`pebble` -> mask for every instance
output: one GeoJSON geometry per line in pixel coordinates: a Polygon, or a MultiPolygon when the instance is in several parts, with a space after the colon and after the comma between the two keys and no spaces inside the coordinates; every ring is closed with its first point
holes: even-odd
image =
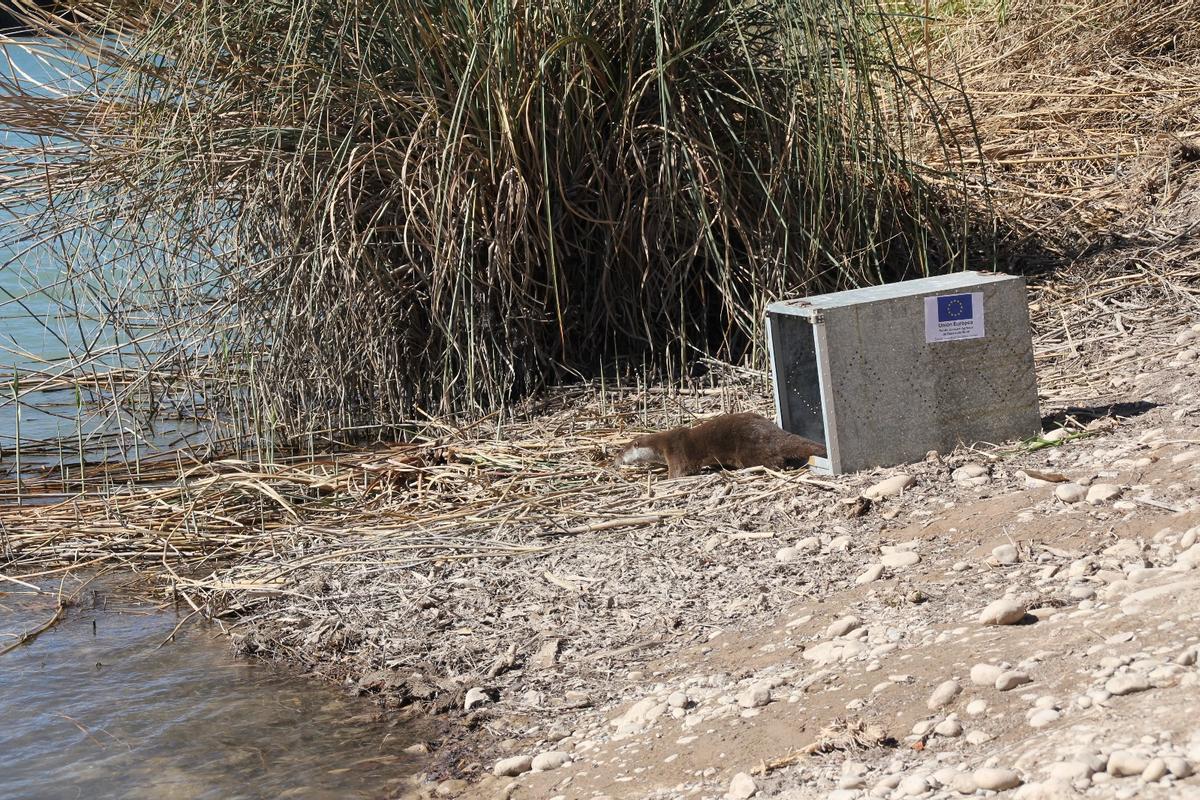
{"type": "Polygon", "coordinates": [[[991,740],[992,736],[987,732],[979,730],[975,730],[966,734],[965,739],[967,743],[978,746],[991,740]]]}
{"type": "Polygon", "coordinates": [[[742,800],[752,797],[757,793],[758,789],[757,785],[753,778],[747,773],[741,772],[735,775],[731,780],[728,792],[728,796],[742,800]]]}
{"type": "Polygon", "coordinates": [[[784,562],[793,560],[799,556],[800,552],[798,548],[790,546],[777,549],[775,556],[777,561],[784,562]]]}
{"type": "Polygon", "coordinates": [[[1164,758],[1153,758],[1147,765],[1141,774],[1141,780],[1150,783],[1157,781],[1164,777],[1168,772],[1164,758]]]}
{"type": "Polygon", "coordinates": [[[981,613],[979,617],[980,624],[987,625],[1008,625],[1016,623],[1023,619],[1027,611],[1026,606],[1014,598],[1008,597],[1003,597],[989,604],[981,613]]]}
{"type": "Polygon", "coordinates": [[[992,550],[992,558],[993,562],[1001,565],[1011,565],[1016,563],[1019,559],[1019,553],[1016,547],[1011,544],[1003,544],[996,547],[992,550]]]}
{"type": "Polygon", "coordinates": [[[972,776],[976,785],[980,789],[994,791],[1000,791],[1017,787],[1023,782],[1019,774],[1015,770],[1000,768],[990,768],[986,767],[975,770],[972,776]]]}
{"type": "Polygon", "coordinates": [[[757,708],[767,705],[771,700],[771,691],[770,687],[764,684],[755,684],[744,691],[737,696],[737,704],[743,708],[757,708]]]}
{"type": "Polygon", "coordinates": [[[1069,783],[1086,778],[1090,778],[1094,771],[1089,764],[1078,761],[1065,761],[1050,765],[1047,772],[1050,778],[1059,781],[1069,783]]]}
{"type": "Polygon", "coordinates": [[[1125,777],[1139,775],[1150,765],[1147,759],[1129,751],[1119,750],[1110,754],[1106,768],[1107,773],[1115,777],[1125,777]]]}
{"type": "Polygon", "coordinates": [[[966,713],[972,716],[977,716],[986,712],[987,708],[987,702],[981,699],[974,699],[966,707],[966,713]]]}
{"type": "Polygon", "coordinates": [[[1000,691],[1008,691],[1019,686],[1032,682],[1031,678],[1027,673],[1016,670],[1010,670],[1004,672],[996,679],[995,688],[1000,691]]]}
{"type": "Polygon", "coordinates": [[[439,797],[456,797],[465,792],[470,785],[464,780],[460,779],[447,779],[438,783],[434,791],[435,795],[439,797]]]}
{"type": "Polygon", "coordinates": [[[987,468],[979,464],[971,463],[954,470],[951,474],[951,478],[955,483],[965,486],[981,486],[987,484],[990,479],[988,473],[987,468]]]}
{"type": "Polygon", "coordinates": [[[1052,443],[1061,441],[1070,435],[1070,431],[1066,428],[1060,427],[1044,432],[1041,437],[1043,441],[1052,443]]]}
{"type": "Polygon", "coordinates": [[[1123,695],[1143,691],[1149,689],[1150,685],[1146,677],[1136,673],[1121,673],[1109,679],[1105,685],[1105,690],[1112,695],[1123,695]]]}
{"type": "Polygon", "coordinates": [[[955,738],[963,734],[963,728],[960,722],[952,717],[937,724],[934,728],[934,733],[947,738],[955,738]]]}
{"type": "Polygon", "coordinates": [[[884,570],[884,565],[880,563],[871,565],[861,574],[855,579],[855,583],[858,585],[874,582],[880,578],[884,570]]]}
{"type": "Polygon", "coordinates": [[[826,630],[826,637],[833,638],[843,636],[853,630],[860,627],[860,620],[855,616],[847,616],[839,619],[830,624],[826,630]]]}
{"type": "Polygon", "coordinates": [[[464,700],[464,709],[469,711],[478,706],[486,705],[492,702],[486,691],[480,687],[473,687],[467,691],[464,700]]]}
{"type": "Polygon", "coordinates": [[[900,782],[897,789],[898,794],[903,797],[915,797],[920,796],[929,791],[929,784],[927,779],[924,775],[916,774],[904,777],[900,782]]]}
{"type": "Polygon", "coordinates": [[[1120,496],[1123,490],[1120,486],[1114,484],[1098,483],[1089,487],[1086,496],[1086,502],[1092,505],[1096,505],[1113,500],[1120,496]]]}
{"type": "Polygon", "coordinates": [[[1086,489],[1077,483],[1071,482],[1067,482],[1058,485],[1055,490],[1055,496],[1064,503],[1073,504],[1083,501],[1086,496],[1086,489]]]}
{"type": "Polygon", "coordinates": [[[815,536],[810,536],[797,541],[794,546],[801,553],[806,553],[821,550],[821,541],[819,537],[815,536]]]}
{"type": "Polygon", "coordinates": [[[667,705],[673,708],[685,708],[688,706],[689,702],[687,695],[681,691],[676,691],[667,697],[667,705]]]}
{"type": "Polygon", "coordinates": [[[913,476],[903,473],[894,476],[874,484],[863,492],[863,496],[871,500],[875,500],[900,495],[903,491],[916,484],[916,480],[913,476]]]}
{"type": "Polygon", "coordinates": [[[882,556],[880,560],[882,566],[895,569],[911,566],[916,564],[920,561],[920,557],[918,553],[907,551],[902,551],[898,552],[893,552],[882,556]]]}
{"type": "Polygon", "coordinates": [[[561,751],[548,751],[535,756],[532,760],[531,765],[532,771],[550,771],[559,768],[571,760],[571,754],[561,751]]]}
{"type": "Polygon", "coordinates": [[[851,659],[866,650],[866,646],[854,639],[840,639],[823,642],[805,649],[802,654],[805,659],[817,662],[819,664],[830,664],[851,659]]]}
{"type": "Polygon", "coordinates": [[[961,794],[974,794],[977,788],[973,777],[969,774],[949,767],[945,767],[936,771],[933,775],[934,779],[943,786],[951,789],[961,794]]]}
{"type": "Polygon", "coordinates": [[[523,756],[515,756],[503,759],[499,761],[494,765],[493,774],[499,776],[515,777],[531,770],[532,768],[532,757],[525,755],[523,756]]]}
{"type": "Polygon", "coordinates": [[[1189,777],[1194,773],[1191,765],[1186,759],[1179,757],[1169,757],[1164,759],[1165,764],[1169,772],[1176,778],[1185,778],[1189,777]]]}
{"type": "Polygon", "coordinates": [[[1061,713],[1057,710],[1052,708],[1042,708],[1036,710],[1028,716],[1027,721],[1030,726],[1036,728],[1046,727],[1056,721],[1061,717],[1061,713]]]}
{"type": "Polygon", "coordinates": [[[996,681],[1005,670],[998,666],[984,663],[980,663],[972,667],[970,673],[970,679],[973,684],[983,686],[994,686],[996,681]]]}
{"type": "Polygon", "coordinates": [[[911,733],[916,736],[923,737],[932,732],[938,722],[934,719],[926,719],[915,722],[911,729],[911,733]]]}
{"type": "Polygon", "coordinates": [[[947,680],[939,685],[931,695],[927,702],[927,707],[933,711],[948,704],[963,690],[958,682],[953,680],[947,680]]]}

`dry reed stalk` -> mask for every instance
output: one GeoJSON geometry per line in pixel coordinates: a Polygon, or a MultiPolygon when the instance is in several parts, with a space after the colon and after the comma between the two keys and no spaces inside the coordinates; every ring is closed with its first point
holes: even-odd
{"type": "Polygon", "coordinates": [[[487,5],[376,0],[348,4],[189,4],[170,14],[145,0],[68,0],[61,9],[93,24],[64,23],[21,3],[34,30],[69,35],[81,58],[38,44],[43,61],[74,77],[48,96],[16,77],[0,77],[4,123],[21,134],[0,159],[0,202],[20,212],[8,247],[49,245],[66,267],[52,285],[75,316],[112,329],[113,343],[90,343],[78,360],[103,366],[136,362],[187,387],[174,399],[135,376],[118,393],[186,407],[194,397],[261,449],[318,438],[394,436],[423,415],[477,417],[567,375],[612,372],[614,363],[641,364],[649,373],[679,375],[700,355],[765,364],[760,336],[764,305],[784,293],[867,284],[965,267],[969,210],[954,201],[967,189],[944,164],[963,158],[963,130],[946,137],[937,176],[911,158],[908,105],[937,102],[903,36],[905,20],[874,0],[781,0],[777,3],[634,0],[487,5]]]}

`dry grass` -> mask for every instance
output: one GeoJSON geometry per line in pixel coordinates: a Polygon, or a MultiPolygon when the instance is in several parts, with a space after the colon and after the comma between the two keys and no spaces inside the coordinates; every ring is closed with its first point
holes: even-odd
{"type": "Polygon", "coordinates": [[[177,376],[241,433],[291,439],[402,429],[427,415],[478,416],[573,375],[615,371],[615,363],[678,376],[700,355],[762,366],[762,310],[780,296],[964,268],[968,217],[953,168],[970,137],[945,138],[936,174],[911,156],[909,119],[893,111],[914,102],[939,119],[927,81],[913,65],[898,21],[869,0],[554,2],[490,5],[373,0],[350,3],[186,4],[168,13],[155,2],[72,0],[64,5],[121,33],[109,41],[86,27],[72,29],[96,73],[66,58],[57,66],[74,77],[56,97],[14,78],[0,86],[0,112],[28,143],[3,152],[0,202],[17,215],[11,248],[49,243],[63,254],[72,312],[94,315],[117,332],[111,356],[177,376]],[[134,321],[166,333],[148,339],[134,321]]]}
{"type": "MultiPolygon", "coordinates": [[[[932,43],[932,63],[947,77],[964,84],[971,108],[959,104],[955,129],[978,138],[995,208],[1008,230],[1010,249],[1032,269],[1115,245],[1132,246],[1130,262],[1145,256],[1180,261],[1195,256],[1194,237],[1200,224],[1200,34],[1194,21],[1200,17],[1200,4],[1194,0],[1088,0],[1048,11],[1046,3],[1022,0],[1006,3],[1002,18],[991,7],[945,17],[932,43]]],[[[957,92],[946,94],[947,105],[954,105],[957,92]]]]}

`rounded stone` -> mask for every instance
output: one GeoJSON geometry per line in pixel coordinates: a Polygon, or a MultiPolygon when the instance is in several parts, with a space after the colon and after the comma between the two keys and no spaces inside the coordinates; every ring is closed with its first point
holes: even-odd
{"type": "Polygon", "coordinates": [[[897,793],[902,797],[915,797],[920,796],[929,791],[929,784],[927,778],[923,775],[916,774],[904,777],[900,782],[897,788],[897,793]]]}
{"type": "Polygon", "coordinates": [[[1157,781],[1164,777],[1168,772],[1164,758],[1153,758],[1147,765],[1141,774],[1141,780],[1150,783],[1157,781]]]}
{"type": "Polygon", "coordinates": [[[532,757],[525,755],[506,758],[499,761],[493,766],[493,774],[497,776],[506,777],[514,777],[525,773],[532,769],[532,757]]]}
{"type": "Polygon", "coordinates": [[[736,774],[731,780],[728,792],[729,796],[738,800],[743,800],[754,796],[758,790],[757,784],[749,774],[742,772],[736,774]]]}
{"type": "Polygon", "coordinates": [[[955,738],[959,736],[963,733],[963,728],[960,722],[955,719],[946,719],[939,723],[934,728],[934,733],[940,736],[948,738],[955,738]]]}
{"type": "Polygon", "coordinates": [[[871,500],[875,500],[900,495],[903,491],[916,483],[916,479],[910,475],[901,473],[874,484],[863,492],[863,496],[871,500]]]}
{"type": "Polygon", "coordinates": [[[571,754],[561,751],[548,751],[535,756],[532,760],[531,765],[532,771],[550,771],[559,768],[571,760],[571,754]]]}
{"type": "Polygon", "coordinates": [[[843,636],[851,631],[860,627],[860,621],[858,617],[850,615],[839,619],[830,624],[826,631],[826,637],[833,638],[843,636]]]}
{"type": "Polygon", "coordinates": [[[1098,483],[1100,484],[1092,484],[1088,489],[1086,496],[1086,502],[1092,505],[1098,505],[1118,498],[1122,492],[1122,487],[1112,484],[1098,483]]]}
{"type": "Polygon", "coordinates": [[[933,711],[948,704],[963,690],[958,682],[953,680],[947,680],[942,683],[936,688],[927,701],[927,707],[933,711]]]}
{"type": "Polygon", "coordinates": [[[1115,777],[1121,777],[1140,776],[1149,765],[1148,759],[1128,751],[1118,750],[1110,754],[1106,767],[1106,772],[1115,777]]]}
{"type": "Polygon", "coordinates": [[[861,574],[855,580],[856,585],[861,585],[873,582],[881,577],[884,570],[884,565],[880,563],[871,565],[861,574]]]}
{"type": "Polygon", "coordinates": [[[972,667],[970,673],[970,679],[973,684],[981,686],[994,686],[997,678],[1005,671],[1000,667],[995,665],[980,663],[972,667]]]}
{"type": "Polygon", "coordinates": [[[951,479],[957,484],[965,486],[981,486],[987,484],[990,479],[986,467],[978,464],[968,464],[954,470],[951,474],[951,479]]]}
{"type": "Polygon", "coordinates": [[[1027,673],[1016,670],[1011,670],[1003,672],[996,680],[995,688],[1000,691],[1008,691],[1019,686],[1032,682],[1031,678],[1027,673]]]}
{"type": "Polygon", "coordinates": [[[1057,499],[1065,503],[1072,504],[1078,503],[1084,500],[1086,496],[1086,489],[1082,486],[1073,482],[1068,482],[1057,485],[1055,489],[1055,495],[1057,499]]]}
{"type": "Polygon", "coordinates": [[[1019,774],[1015,770],[1000,768],[981,768],[974,771],[973,776],[976,786],[980,789],[995,791],[1001,791],[1015,788],[1023,782],[1019,774]]]}
{"type": "Polygon", "coordinates": [[[927,719],[917,721],[911,728],[912,735],[923,737],[932,732],[937,723],[937,719],[927,719]]]}
{"type": "Polygon", "coordinates": [[[1065,439],[1070,435],[1070,431],[1068,429],[1060,427],[1044,432],[1041,437],[1043,441],[1053,443],[1059,442],[1065,439]]]}
{"type": "Polygon", "coordinates": [[[991,555],[994,562],[1001,565],[1011,565],[1017,563],[1019,559],[1019,553],[1016,547],[1011,544],[1003,544],[993,548],[991,555]]]}
{"type": "Polygon", "coordinates": [[[434,794],[438,797],[446,797],[448,798],[457,797],[466,791],[470,787],[466,780],[459,779],[448,779],[442,781],[435,786],[434,794]]]}
{"type": "Polygon", "coordinates": [[[795,549],[801,553],[806,553],[820,550],[821,546],[821,542],[819,538],[815,536],[811,536],[800,540],[795,543],[795,549]]]}
{"type": "Polygon", "coordinates": [[[1090,765],[1079,761],[1065,761],[1052,764],[1047,771],[1048,776],[1052,779],[1068,783],[1084,779],[1089,779],[1095,770],[1091,769],[1090,765]]]}
{"type": "Polygon", "coordinates": [[[490,697],[486,691],[480,687],[472,687],[467,692],[464,698],[464,710],[469,711],[478,706],[486,705],[492,702],[490,697]]]}
{"type": "Polygon", "coordinates": [[[1046,727],[1056,721],[1061,717],[1061,713],[1057,710],[1052,708],[1042,708],[1036,710],[1028,716],[1027,721],[1030,726],[1036,728],[1046,727]]]}
{"type": "Polygon", "coordinates": [[[771,691],[770,687],[764,684],[755,684],[744,691],[737,696],[737,704],[743,708],[757,708],[767,705],[771,700],[771,691]]]}
{"type": "Polygon", "coordinates": [[[1110,678],[1105,684],[1105,690],[1112,695],[1125,695],[1150,689],[1149,681],[1142,675],[1135,673],[1121,673],[1110,678]]]}
{"type": "Polygon", "coordinates": [[[920,560],[919,554],[909,551],[901,551],[885,554],[880,559],[880,563],[885,567],[896,569],[911,566],[917,564],[920,560]]]}
{"type": "Polygon", "coordinates": [[[985,625],[1008,625],[1016,623],[1023,619],[1027,611],[1026,606],[1013,597],[1004,597],[990,603],[980,614],[979,623],[985,625]]]}

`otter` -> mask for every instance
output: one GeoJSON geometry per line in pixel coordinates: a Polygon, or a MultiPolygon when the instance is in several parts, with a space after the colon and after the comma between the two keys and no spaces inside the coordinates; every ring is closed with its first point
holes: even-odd
{"type": "Polygon", "coordinates": [[[743,468],[760,465],[779,470],[789,463],[807,464],[810,455],[824,456],[826,451],[820,443],[786,432],[770,420],[753,413],[736,413],[718,416],[691,427],[682,427],[639,437],[618,452],[613,465],[666,464],[669,478],[698,474],[704,467],[743,468]]]}

